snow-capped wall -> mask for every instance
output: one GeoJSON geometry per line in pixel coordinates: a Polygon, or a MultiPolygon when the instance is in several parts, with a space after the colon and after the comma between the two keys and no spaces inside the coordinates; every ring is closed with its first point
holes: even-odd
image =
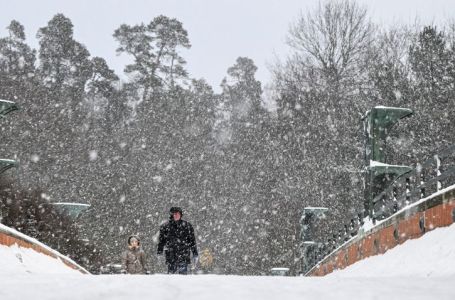
{"type": "Polygon", "coordinates": [[[0,265],[1,263],[0,273],[17,271],[21,272],[50,273],[54,273],[79,272],[85,274],[89,274],[89,272],[72,260],[35,239],[30,237],[0,223],[0,265]]]}
{"type": "Polygon", "coordinates": [[[27,274],[36,274],[40,275],[49,274],[80,274],[79,271],[69,267],[62,262],[59,258],[54,258],[36,251],[31,248],[20,247],[16,244],[10,246],[0,245],[0,276],[22,275],[27,274]]]}
{"type": "Polygon", "coordinates": [[[323,276],[337,270],[342,269],[368,257],[384,253],[390,249],[411,239],[419,238],[427,232],[439,227],[444,227],[453,224],[455,220],[455,185],[454,185],[415,203],[399,211],[395,214],[363,232],[359,232],[357,236],[348,241],[326,257],[306,274],[308,276],[323,276]]]}
{"type": "Polygon", "coordinates": [[[347,268],[333,272],[327,277],[353,277],[360,278],[399,277],[435,277],[439,278],[444,277],[455,277],[455,223],[447,227],[439,228],[428,233],[417,239],[409,240],[405,243],[388,251],[382,255],[375,255],[357,262],[347,268]]]}

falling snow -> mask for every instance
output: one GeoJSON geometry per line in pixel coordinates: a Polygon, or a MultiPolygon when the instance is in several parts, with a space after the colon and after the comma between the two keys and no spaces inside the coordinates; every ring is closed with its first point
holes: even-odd
{"type": "MultiPolygon", "coordinates": [[[[17,21],[12,21],[0,41],[0,99],[13,100],[21,107],[2,118],[1,158],[13,158],[19,166],[2,174],[0,212],[1,222],[42,240],[95,273],[99,273],[102,265],[119,263],[128,235],[140,235],[151,273],[164,273],[165,266],[156,254],[158,227],[169,219],[169,207],[183,207],[183,217],[194,225],[198,247],[214,260],[203,272],[211,274],[268,275],[273,267],[287,267],[292,275],[301,274],[304,262],[300,221],[306,207],[324,207],[329,209],[314,229],[315,243],[325,243],[336,236],[352,218],[364,214],[366,155],[371,155],[371,149],[366,149],[362,116],[376,106],[411,108],[415,114],[388,129],[384,150],[388,163],[372,161],[371,166],[416,166],[452,144],[455,131],[455,37],[453,25],[441,27],[430,24],[397,25],[386,28],[371,22],[369,9],[355,2],[329,1],[288,21],[290,31],[285,33],[290,55],[278,57],[270,66],[270,82],[260,82],[257,78],[258,66],[248,53],[233,53],[231,65],[219,73],[219,88],[190,75],[185,61],[192,45],[200,47],[181,20],[157,14],[138,22],[129,21],[112,29],[113,49],[127,61],[123,74],[116,74],[103,58],[95,56],[78,33],[80,29],[66,14],[56,14],[35,28],[25,28],[17,21]],[[52,204],[56,202],[90,204],[89,208],[75,217],[62,216],[52,204]],[[27,43],[36,36],[36,50],[27,43]],[[34,35],[24,37],[31,29],[34,35]]],[[[453,161],[451,157],[440,162],[442,171],[453,161]]],[[[444,189],[451,182],[440,182],[444,189]]]]}

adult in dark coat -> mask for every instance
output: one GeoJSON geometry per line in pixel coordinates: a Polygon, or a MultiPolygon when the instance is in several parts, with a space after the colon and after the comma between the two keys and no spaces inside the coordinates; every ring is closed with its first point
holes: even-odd
{"type": "Polygon", "coordinates": [[[193,255],[193,261],[196,265],[198,254],[194,233],[194,229],[190,223],[181,219],[183,212],[181,208],[177,207],[172,207],[170,210],[170,219],[167,223],[163,224],[160,228],[159,240],[157,252],[158,255],[162,255],[164,250],[164,252],[169,274],[187,274],[188,270],[188,266],[191,262],[191,251],[193,255]]]}

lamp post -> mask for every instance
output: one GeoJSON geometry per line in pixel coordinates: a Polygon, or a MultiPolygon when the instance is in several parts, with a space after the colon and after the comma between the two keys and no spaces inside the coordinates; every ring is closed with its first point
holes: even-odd
{"type": "MultiPolygon", "coordinates": [[[[6,116],[10,112],[18,110],[20,108],[13,102],[8,100],[4,100],[0,99],[0,118],[2,118],[6,116]]],[[[15,160],[9,159],[0,159],[0,174],[4,173],[6,171],[11,168],[16,167],[17,167],[17,163],[15,160]]],[[[3,215],[9,213],[3,211],[3,207],[0,207],[0,222],[2,221],[3,215]]]]}
{"type": "Polygon", "coordinates": [[[374,220],[373,211],[373,199],[391,182],[406,173],[412,171],[411,167],[399,165],[387,165],[385,159],[386,139],[389,132],[393,125],[402,119],[413,114],[412,109],[402,108],[377,106],[366,113],[364,118],[365,146],[365,169],[366,167],[364,206],[365,210],[365,215],[374,220]]]}
{"type": "Polygon", "coordinates": [[[317,259],[316,255],[318,250],[319,244],[315,235],[316,221],[323,217],[328,210],[328,208],[322,207],[304,207],[304,213],[300,219],[301,231],[300,233],[301,237],[301,242],[300,246],[301,250],[301,268],[303,273],[305,273],[316,263],[317,259]]]}
{"type": "Polygon", "coordinates": [[[74,220],[75,219],[84,211],[90,207],[90,206],[91,205],[87,204],[72,202],[59,202],[55,203],[51,204],[56,207],[59,211],[65,214],[74,220]]]}
{"type": "MultiPolygon", "coordinates": [[[[19,110],[19,107],[13,102],[8,100],[4,100],[0,99],[0,118],[4,117],[8,114],[13,111],[19,110]]],[[[17,163],[15,160],[9,159],[0,159],[0,174],[13,167],[17,167],[17,163]]]]}

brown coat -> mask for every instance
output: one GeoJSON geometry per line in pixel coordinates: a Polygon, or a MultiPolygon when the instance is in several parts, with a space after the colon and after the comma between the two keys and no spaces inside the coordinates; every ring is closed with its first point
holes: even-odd
{"type": "Polygon", "coordinates": [[[130,248],[123,253],[122,256],[122,265],[128,274],[144,274],[145,272],[145,263],[146,265],[145,255],[144,251],[139,247],[140,248],[134,249],[130,248]]]}

